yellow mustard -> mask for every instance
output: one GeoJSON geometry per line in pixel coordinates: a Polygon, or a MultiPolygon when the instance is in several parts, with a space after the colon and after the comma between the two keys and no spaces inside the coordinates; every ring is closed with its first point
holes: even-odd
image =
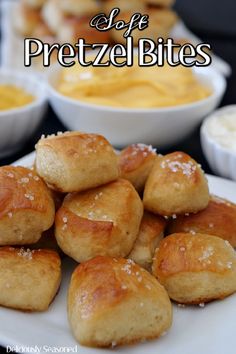
{"type": "Polygon", "coordinates": [[[167,64],[162,67],[139,67],[137,62],[131,67],[118,68],[113,66],[107,67],[82,67],[78,65],[73,67],[62,70],[58,86],[58,91],[62,94],[71,98],[92,104],[116,107],[133,108],[155,108],[175,106],[191,103],[208,97],[211,93],[210,89],[201,84],[196,77],[191,68],[181,67],[183,66],[171,67],[167,64]]]}
{"type": "Polygon", "coordinates": [[[4,84],[0,84],[0,111],[8,110],[17,108],[28,104],[34,101],[35,97],[29,94],[24,90],[13,85],[4,84]]]}

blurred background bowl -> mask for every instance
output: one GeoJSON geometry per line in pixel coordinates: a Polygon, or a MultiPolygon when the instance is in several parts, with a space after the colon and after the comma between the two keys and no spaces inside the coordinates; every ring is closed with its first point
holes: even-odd
{"type": "Polygon", "coordinates": [[[47,106],[47,102],[45,90],[45,84],[42,83],[36,75],[17,72],[4,69],[0,69],[0,84],[8,84],[16,86],[23,89],[28,93],[34,96],[35,100],[31,103],[18,108],[8,110],[0,111],[0,157],[5,157],[15,152],[22,147],[37,129],[44,116],[47,106]]]}
{"type": "Polygon", "coordinates": [[[189,104],[179,106],[156,109],[133,109],[109,107],[90,104],[64,96],[57,91],[58,81],[60,77],[60,67],[56,66],[50,70],[48,77],[49,100],[56,114],[63,124],[70,130],[75,130],[88,131],[104,135],[116,147],[122,147],[134,143],[141,142],[159,147],[167,147],[179,142],[194,130],[204,118],[214,110],[219,104],[225,92],[226,86],[226,82],[223,76],[214,70],[207,68],[194,68],[193,70],[199,81],[211,89],[212,93],[208,98],[189,104]]]}
{"type": "Polygon", "coordinates": [[[209,126],[212,121],[216,119],[220,119],[221,116],[225,114],[232,113],[236,114],[236,105],[229,106],[223,107],[219,109],[207,118],[204,122],[201,128],[201,143],[204,154],[210,166],[214,173],[220,176],[231,179],[236,181],[236,151],[232,149],[224,147],[216,140],[214,138],[209,132],[209,126]]]}

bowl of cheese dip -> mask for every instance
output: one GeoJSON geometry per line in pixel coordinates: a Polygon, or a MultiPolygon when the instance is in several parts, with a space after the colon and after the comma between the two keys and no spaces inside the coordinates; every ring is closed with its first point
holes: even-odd
{"type": "Polygon", "coordinates": [[[171,107],[175,107],[192,103],[209,97],[212,93],[210,88],[199,81],[196,77],[191,69],[182,66],[176,67],[171,67],[168,65],[161,67],[139,67],[136,61],[132,67],[125,67],[119,68],[110,66],[106,68],[100,67],[82,67],[78,65],[62,71],[60,77],[58,87],[58,92],[69,98],[90,104],[115,108],[120,109],[154,109],[171,107]]]}
{"type": "Polygon", "coordinates": [[[8,156],[23,147],[23,146],[35,131],[42,120],[47,106],[47,102],[44,83],[36,76],[32,74],[22,73],[5,69],[0,69],[0,157],[8,156]]]}
{"type": "Polygon", "coordinates": [[[27,92],[22,88],[11,84],[0,84],[0,98],[1,96],[0,105],[0,112],[7,111],[25,106],[32,103],[36,98],[31,94],[27,92]]]}
{"type": "Polygon", "coordinates": [[[210,113],[217,107],[225,91],[226,85],[225,79],[217,72],[209,68],[197,68],[171,67],[166,64],[164,67],[139,67],[137,63],[130,67],[81,67],[77,65],[70,68],[63,68],[56,66],[50,70],[48,78],[49,98],[51,104],[58,117],[69,130],[91,131],[105,135],[114,146],[120,147],[141,141],[159,147],[170,146],[184,138],[210,113]]]}

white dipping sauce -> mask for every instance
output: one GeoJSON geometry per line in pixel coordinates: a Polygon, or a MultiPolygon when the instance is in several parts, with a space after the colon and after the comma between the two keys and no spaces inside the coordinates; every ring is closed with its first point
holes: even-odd
{"type": "Polygon", "coordinates": [[[227,107],[220,110],[207,122],[206,128],[210,137],[214,139],[217,143],[221,145],[221,146],[230,150],[236,154],[236,106],[230,106],[232,107],[227,107]]]}

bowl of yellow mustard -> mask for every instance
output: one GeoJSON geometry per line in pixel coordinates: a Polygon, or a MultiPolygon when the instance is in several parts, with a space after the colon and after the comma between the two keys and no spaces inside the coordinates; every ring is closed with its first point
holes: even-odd
{"type": "Polygon", "coordinates": [[[51,105],[61,121],[71,130],[81,130],[104,134],[115,146],[120,147],[140,141],[160,147],[173,145],[185,137],[211,112],[218,106],[226,88],[225,79],[217,72],[209,68],[189,68],[181,66],[172,67],[167,64],[162,67],[139,67],[136,59],[132,67],[94,67],[90,66],[84,67],[78,65],[68,68],[53,67],[48,77],[49,97],[51,105]]]}
{"type": "Polygon", "coordinates": [[[45,85],[36,75],[17,72],[7,69],[1,69],[0,72],[0,157],[8,156],[23,147],[27,141],[33,134],[42,120],[47,106],[47,99],[45,91],[45,85]]]}

